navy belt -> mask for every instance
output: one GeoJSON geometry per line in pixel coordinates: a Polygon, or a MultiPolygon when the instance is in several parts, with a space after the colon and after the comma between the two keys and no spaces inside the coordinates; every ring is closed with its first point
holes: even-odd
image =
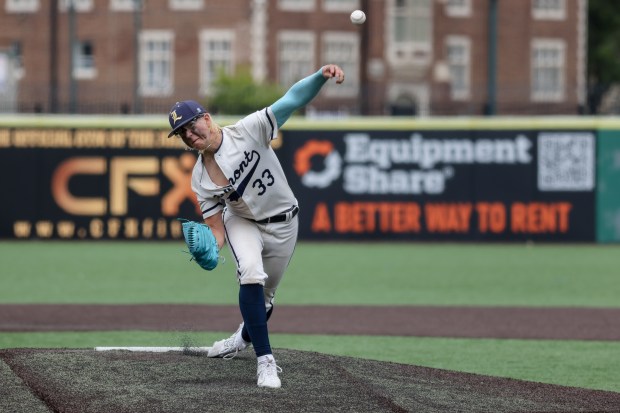
{"type": "Polygon", "coordinates": [[[294,206],[289,210],[281,214],[277,215],[261,220],[257,220],[254,222],[261,224],[275,223],[288,221],[297,215],[299,211],[299,206],[294,206]]]}

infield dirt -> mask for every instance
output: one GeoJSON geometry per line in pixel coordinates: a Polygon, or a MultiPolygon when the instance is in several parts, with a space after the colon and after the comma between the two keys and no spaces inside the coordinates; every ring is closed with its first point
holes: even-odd
{"type": "Polygon", "coordinates": [[[89,350],[46,350],[19,349],[0,351],[0,358],[7,367],[0,370],[1,396],[0,411],[22,411],[23,406],[29,406],[28,412],[105,413],[206,412],[506,412],[616,412],[620,403],[620,394],[482,376],[399,364],[324,355],[317,353],[277,349],[278,363],[283,369],[283,388],[274,390],[257,388],[255,380],[255,359],[251,352],[242,353],[232,360],[216,359],[179,353],[132,353],[124,351],[97,352],[89,350]]]}

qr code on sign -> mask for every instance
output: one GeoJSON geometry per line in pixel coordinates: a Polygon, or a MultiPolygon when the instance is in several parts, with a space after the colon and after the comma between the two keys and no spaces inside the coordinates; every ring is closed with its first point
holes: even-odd
{"type": "Polygon", "coordinates": [[[594,163],[595,151],[595,140],[593,134],[589,133],[539,133],[538,138],[538,189],[542,191],[586,191],[593,190],[595,183],[594,163]]]}

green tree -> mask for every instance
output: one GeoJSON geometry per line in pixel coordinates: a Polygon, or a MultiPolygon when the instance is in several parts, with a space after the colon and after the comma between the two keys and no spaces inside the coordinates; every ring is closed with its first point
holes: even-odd
{"type": "Polygon", "coordinates": [[[602,99],[604,95],[614,83],[620,83],[620,0],[590,0],[588,14],[588,85],[588,104],[590,113],[597,113],[602,99]]]}
{"type": "Polygon", "coordinates": [[[250,113],[270,105],[282,96],[283,92],[282,88],[278,85],[266,83],[255,83],[248,67],[239,67],[234,75],[229,75],[221,71],[214,83],[214,93],[209,99],[209,105],[212,111],[220,114],[237,115],[250,113]]]}

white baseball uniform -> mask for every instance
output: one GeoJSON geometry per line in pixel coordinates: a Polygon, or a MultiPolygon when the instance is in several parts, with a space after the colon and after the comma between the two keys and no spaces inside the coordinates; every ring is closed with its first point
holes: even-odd
{"type": "MultiPolygon", "coordinates": [[[[204,219],[214,224],[215,215],[221,212],[225,237],[235,260],[239,284],[239,307],[244,321],[230,338],[214,342],[208,353],[207,357],[226,357],[253,345],[257,360],[257,383],[259,387],[279,388],[281,384],[270,344],[267,323],[272,313],[275,292],[294,251],[298,232],[297,201],[288,184],[281,165],[269,143],[276,138],[278,130],[295,111],[310,102],[317,94],[328,78],[336,77],[339,84],[344,80],[344,73],[337,65],[326,65],[315,73],[297,82],[279,99],[269,107],[245,117],[234,125],[222,128],[221,143],[212,155],[219,169],[229,183],[223,187],[211,179],[200,154],[192,174],[192,188],[200,205],[204,219]]],[[[186,127],[195,127],[197,120],[204,116],[205,110],[199,103],[189,100],[176,103],[168,114],[172,130],[168,136],[179,135],[186,141],[186,127]]]]}
{"type": "Polygon", "coordinates": [[[293,254],[298,234],[297,201],[287,182],[284,172],[269,142],[277,137],[278,128],[275,116],[270,107],[249,115],[233,125],[222,128],[222,143],[214,155],[215,161],[229,181],[228,186],[219,186],[212,181],[203,164],[202,155],[198,158],[192,174],[192,189],[196,194],[204,219],[222,211],[226,239],[237,266],[237,276],[240,284],[263,284],[266,308],[270,308],[276,289],[293,254]],[[274,220],[279,222],[265,222],[274,220]]]}

